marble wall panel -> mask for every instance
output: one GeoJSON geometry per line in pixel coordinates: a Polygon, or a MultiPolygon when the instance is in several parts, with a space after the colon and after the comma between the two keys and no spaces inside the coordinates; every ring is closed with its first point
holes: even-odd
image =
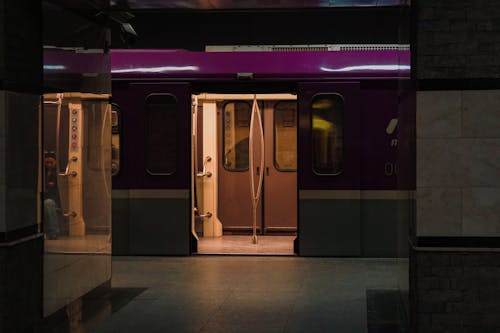
{"type": "Polygon", "coordinates": [[[6,224],[6,217],[5,213],[6,209],[6,197],[5,199],[6,193],[6,187],[4,184],[0,184],[0,232],[5,232],[7,227],[6,224]]]}
{"type": "Polygon", "coordinates": [[[472,90],[463,92],[462,132],[464,137],[485,138],[500,138],[500,90],[487,90],[477,91],[472,90]]]}
{"type": "Polygon", "coordinates": [[[5,185],[6,183],[6,167],[5,163],[6,149],[6,142],[5,138],[1,137],[0,138],[0,185],[5,185]]]}
{"type": "Polygon", "coordinates": [[[463,143],[458,139],[417,139],[416,169],[417,187],[445,187],[449,186],[454,187],[461,186],[464,182],[465,173],[464,164],[464,156],[463,143]]]}
{"type": "Polygon", "coordinates": [[[5,104],[5,96],[6,96],[4,91],[0,91],[0,232],[6,232],[6,219],[5,212],[6,198],[5,200],[6,193],[6,189],[5,160],[6,152],[5,131],[6,133],[5,126],[6,109],[5,104]]]}
{"type": "Polygon", "coordinates": [[[417,187],[470,187],[493,186],[500,186],[500,139],[417,139],[417,187]]]}
{"type": "Polygon", "coordinates": [[[486,237],[493,236],[500,237],[500,188],[467,188],[462,191],[463,213],[463,236],[481,236],[486,237]]]}
{"type": "Polygon", "coordinates": [[[460,182],[463,187],[479,187],[483,186],[492,187],[500,187],[500,139],[465,139],[457,141],[457,144],[461,146],[462,152],[459,161],[463,163],[462,167],[463,169],[464,179],[460,182]]]}
{"type": "Polygon", "coordinates": [[[7,113],[6,100],[7,93],[4,91],[0,91],[0,138],[4,138],[6,135],[6,117],[7,113]]]}
{"type": "Polygon", "coordinates": [[[417,203],[416,201],[417,227],[417,236],[460,236],[462,232],[461,215],[462,197],[462,193],[460,189],[441,188],[418,188],[416,195],[417,203]]]}
{"type": "Polygon", "coordinates": [[[38,174],[37,170],[38,156],[38,111],[40,99],[38,95],[33,94],[4,91],[0,93],[0,127],[1,131],[0,142],[0,177],[4,185],[3,198],[3,204],[5,231],[11,231],[36,224],[37,208],[37,188],[38,174]]]}
{"type": "Polygon", "coordinates": [[[461,121],[462,93],[459,91],[422,91],[417,93],[416,120],[417,138],[446,138],[461,137],[461,121]]]}

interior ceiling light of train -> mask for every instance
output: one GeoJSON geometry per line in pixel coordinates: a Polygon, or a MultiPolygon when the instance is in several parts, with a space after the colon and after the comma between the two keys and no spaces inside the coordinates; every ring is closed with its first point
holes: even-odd
{"type": "Polygon", "coordinates": [[[398,6],[409,6],[411,0],[127,0],[122,2],[126,2],[129,7],[133,9],[150,9],[154,8],[177,9],[210,10],[233,9],[280,9],[303,8],[322,8],[345,7],[375,7],[398,6]]]}

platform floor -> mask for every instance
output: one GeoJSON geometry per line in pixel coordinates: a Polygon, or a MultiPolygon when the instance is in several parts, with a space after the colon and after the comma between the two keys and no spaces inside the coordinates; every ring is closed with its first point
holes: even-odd
{"type": "Polygon", "coordinates": [[[288,236],[274,235],[270,236],[266,235],[258,235],[256,244],[252,243],[252,235],[225,235],[221,237],[200,237],[198,244],[198,254],[230,254],[253,255],[294,255],[293,248],[293,243],[296,236],[288,236]]]}
{"type": "MultiPolygon", "coordinates": [[[[91,309],[90,314],[84,314],[82,323],[66,331],[103,333],[114,332],[159,332],[324,332],[347,333],[407,333],[398,285],[407,281],[407,260],[311,258],[287,256],[193,256],[189,257],[114,257],[112,287],[109,298],[91,298],[85,309],[91,309]]],[[[64,332],[64,328],[50,330],[50,332],[64,332]]]]}

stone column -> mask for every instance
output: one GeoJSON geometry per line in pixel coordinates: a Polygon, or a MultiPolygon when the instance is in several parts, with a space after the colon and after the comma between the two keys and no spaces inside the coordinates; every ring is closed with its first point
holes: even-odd
{"type": "Polygon", "coordinates": [[[39,127],[38,120],[40,97],[42,86],[41,2],[39,1],[0,0],[0,332],[10,332],[25,331],[34,325],[41,317],[42,239],[38,231],[38,223],[37,212],[40,204],[38,200],[38,170],[39,152],[38,143],[39,127]]]}
{"type": "Polygon", "coordinates": [[[410,256],[410,289],[411,319],[415,332],[500,332],[500,56],[500,1],[452,0],[437,1],[419,0],[412,3],[413,25],[413,74],[417,81],[416,126],[416,231],[410,256]]]}

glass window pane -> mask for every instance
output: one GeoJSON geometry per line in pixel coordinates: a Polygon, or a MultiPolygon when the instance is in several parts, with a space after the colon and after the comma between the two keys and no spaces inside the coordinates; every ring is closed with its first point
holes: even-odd
{"type": "Polygon", "coordinates": [[[274,153],[274,163],[277,170],[282,171],[296,171],[297,167],[297,105],[296,101],[279,101],[274,108],[274,138],[275,142],[274,153]]]}
{"type": "Polygon", "coordinates": [[[343,170],[343,124],[344,102],[343,98],[338,94],[321,94],[314,97],[311,105],[312,125],[312,144],[313,166],[313,171],[318,174],[327,175],[335,175],[340,174],[343,170]]]}
{"type": "Polygon", "coordinates": [[[118,174],[120,170],[120,157],[121,153],[120,142],[120,118],[121,114],[120,108],[117,104],[113,103],[112,105],[111,118],[112,133],[111,140],[112,140],[111,145],[112,158],[111,165],[111,173],[113,177],[118,174]]]}
{"type": "Polygon", "coordinates": [[[102,110],[104,102],[100,101],[86,100],[82,102],[82,106],[85,111],[85,124],[84,128],[86,131],[86,139],[83,145],[84,153],[87,153],[87,167],[95,171],[101,169],[103,161],[102,156],[102,142],[104,134],[102,127],[103,125],[103,119],[101,119],[107,115],[102,110]]]}
{"type": "Polygon", "coordinates": [[[226,103],[223,110],[223,154],[224,152],[223,161],[224,168],[230,171],[243,171],[248,170],[249,162],[249,157],[248,153],[249,149],[249,133],[251,114],[251,106],[249,103],[240,101],[226,103]]]}
{"type": "Polygon", "coordinates": [[[176,151],[177,143],[176,141],[177,133],[176,129],[177,125],[177,116],[178,108],[175,96],[168,94],[151,94],[146,99],[146,145],[145,149],[146,157],[146,168],[147,172],[153,175],[158,175],[173,174],[176,170],[176,151]]]}

